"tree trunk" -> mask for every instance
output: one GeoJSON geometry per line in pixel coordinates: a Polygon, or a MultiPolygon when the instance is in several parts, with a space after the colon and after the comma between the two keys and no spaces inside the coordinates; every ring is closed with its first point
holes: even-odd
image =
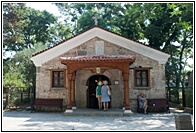
{"type": "Polygon", "coordinates": [[[182,90],[182,103],[183,107],[186,107],[186,98],[185,87],[183,85],[182,90]]]}
{"type": "MultiPolygon", "coordinates": [[[[179,69],[179,77],[181,77],[183,68],[182,65],[182,58],[184,50],[186,46],[186,34],[185,32],[184,39],[182,42],[182,48],[180,52],[179,64],[180,68],[179,69]]],[[[184,81],[182,80],[184,79],[179,78],[179,83],[180,81],[181,83],[182,87],[182,102],[184,108],[186,105],[185,94],[184,81]],[[183,81],[182,83],[181,81],[183,81]]]]}

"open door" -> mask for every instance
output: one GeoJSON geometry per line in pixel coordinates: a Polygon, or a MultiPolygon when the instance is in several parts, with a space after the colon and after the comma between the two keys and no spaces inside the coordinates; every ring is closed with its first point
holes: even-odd
{"type": "MultiPolygon", "coordinates": [[[[103,75],[94,75],[90,77],[87,82],[88,89],[87,90],[87,107],[90,108],[94,108],[98,109],[98,99],[96,97],[96,89],[98,81],[100,81],[107,80],[110,86],[111,84],[111,83],[108,77],[107,77],[103,75]]],[[[109,103],[109,109],[111,106],[110,101],[109,103]]]]}

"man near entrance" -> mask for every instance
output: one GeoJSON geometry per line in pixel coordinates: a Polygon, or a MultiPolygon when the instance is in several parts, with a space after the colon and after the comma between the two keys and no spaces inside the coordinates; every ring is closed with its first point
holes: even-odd
{"type": "Polygon", "coordinates": [[[96,96],[98,100],[99,111],[100,110],[102,109],[101,94],[102,82],[100,81],[99,80],[98,85],[96,88],[96,96]]]}
{"type": "Polygon", "coordinates": [[[110,98],[108,94],[108,90],[111,91],[109,86],[107,85],[108,83],[109,82],[105,80],[104,82],[103,80],[103,84],[104,84],[101,89],[102,99],[101,97],[101,102],[103,102],[104,107],[104,111],[107,111],[108,109],[108,103],[110,100],[110,98]]]}

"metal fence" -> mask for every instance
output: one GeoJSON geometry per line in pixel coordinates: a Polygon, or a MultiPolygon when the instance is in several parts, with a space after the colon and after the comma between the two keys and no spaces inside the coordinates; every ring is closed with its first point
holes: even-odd
{"type": "Polygon", "coordinates": [[[35,97],[34,92],[35,91],[33,87],[4,87],[3,90],[3,106],[4,110],[6,108],[17,108],[22,106],[27,105],[27,106],[32,104],[34,97],[35,97]]]}
{"type": "MultiPolygon", "coordinates": [[[[178,90],[176,87],[166,87],[166,91],[167,99],[171,102],[175,103],[182,104],[183,94],[181,93],[183,93],[182,89],[184,88],[180,87],[179,88],[178,90]]],[[[185,86],[184,91],[186,97],[184,97],[185,99],[186,103],[191,102],[191,99],[193,99],[193,87],[186,87],[185,86]]]]}

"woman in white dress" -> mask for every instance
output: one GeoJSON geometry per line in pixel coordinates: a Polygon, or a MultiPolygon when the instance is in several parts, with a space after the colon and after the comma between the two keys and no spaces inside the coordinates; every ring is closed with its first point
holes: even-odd
{"type": "MultiPolygon", "coordinates": [[[[108,109],[108,103],[110,100],[110,98],[108,94],[108,90],[111,91],[109,86],[107,84],[109,83],[107,81],[103,81],[103,85],[101,89],[101,95],[102,93],[101,102],[103,102],[104,107],[104,111],[107,111],[108,109]]],[[[111,93],[110,92],[110,94],[111,94],[111,93]]]]}

